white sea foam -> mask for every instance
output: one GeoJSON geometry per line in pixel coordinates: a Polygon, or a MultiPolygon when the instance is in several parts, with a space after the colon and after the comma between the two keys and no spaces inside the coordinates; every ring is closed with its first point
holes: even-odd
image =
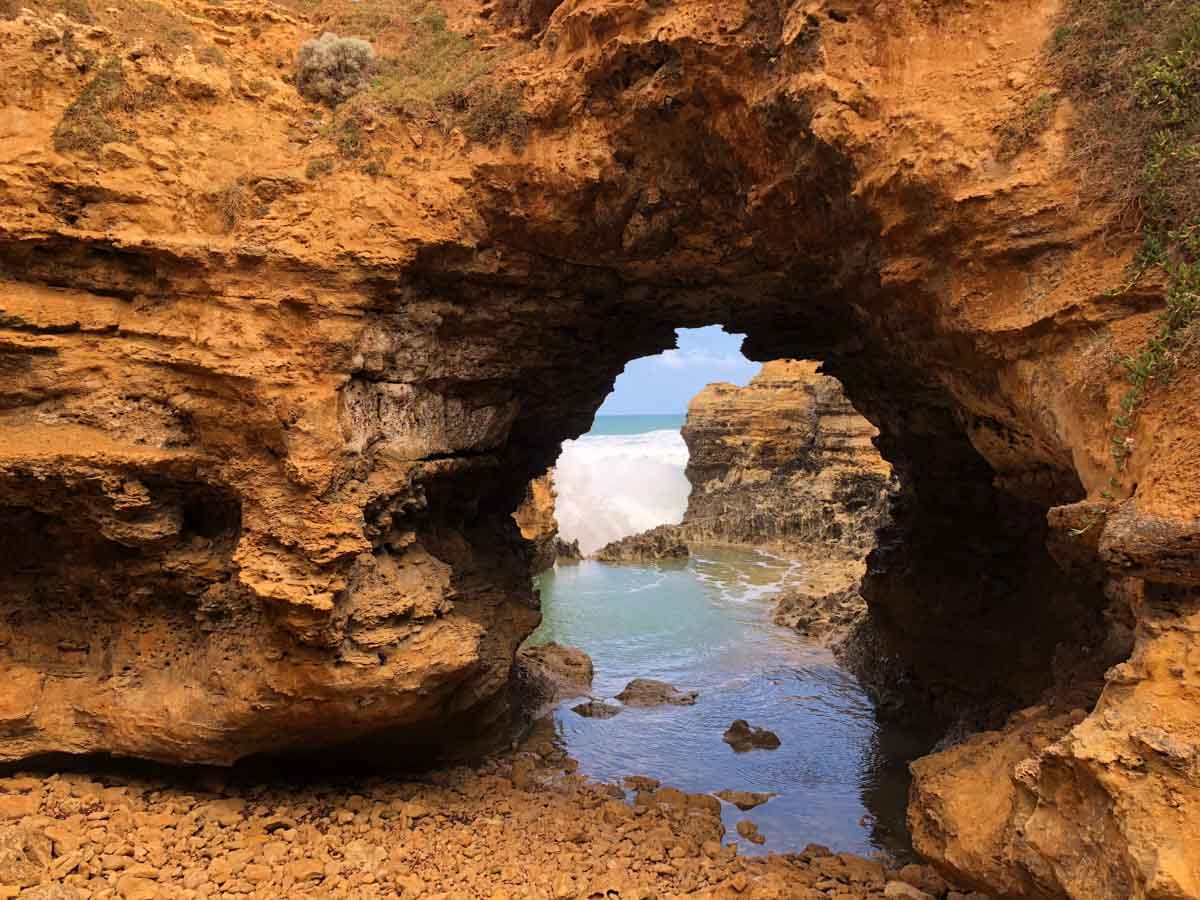
{"type": "Polygon", "coordinates": [[[611,541],[663,524],[677,524],[682,520],[690,489],[684,473],[689,453],[679,431],[660,430],[630,435],[587,435],[577,440],[564,442],[555,477],[557,492],[556,514],[560,534],[568,541],[578,539],[584,554],[593,552],[611,541]]]}

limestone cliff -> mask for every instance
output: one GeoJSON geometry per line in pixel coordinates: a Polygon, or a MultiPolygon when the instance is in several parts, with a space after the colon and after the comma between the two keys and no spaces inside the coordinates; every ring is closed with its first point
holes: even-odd
{"type": "Polygon", "coordinates": [[[815,555],[862,559],[875,543],[875,532],[886,523],[893,486],[891,469],[871,444],[878,431],[853,408],[835,379],[817,374],[818,363],[781,360],[768,362],[744,389],[728,384],[710,384],[691,401],[682,434],[690,452],[686,473],[692,488],[681,529],[689,541],[781,545],[815,555]]]}
{"type": "MultiPolygon", "coordinates": [[[[1184,207],[1196,159],[1171,143],[1194,119],[1178,98],[1192,57],[1174,56],[1149,73],[1137,55],[1114,56],[1080,3],[894,2],[446,2],[444,16],[388,3],[79,3],[37,0],[0,6],[0,522],[7,541],[0,597],[0,757],[91,751],[206,762],[388,737],[391,755],[464,748],[504,717],[514,649],[539,620],[529,578],[532,551],[510,516],[566,438],[580,435],[626,361],[667,348],[676,327],[720,323],[745,334],[752,359],[817,358],[872,424],[904,490],[863,583],[879,653],[911,710],[982,710],[974,722],[999,727],[919,766],[913,811],[919,850],[988,889],[1083,897],[1200,897],[1199,794],[1194,784],[1200,609],[1200,369],[1189,354],[1187,248],[1147,249],[1128,223],[1184,207]],[[336,111],[296,94],[292,76],[298,45],[324,29],[372,38],[382,74],[336,111]],[[1094,141],[1076,139],[1109,92],[1092,45],[1145,96],[1110,115],[1094,141]],[[1150,147],[1156,168],[1113,158],[1124,121],[1158,116],[1123,146],[1150,147]],[[1135,206],[1121,172],[1169,173],[1135,206]]],[[[1157,4],[1100,24],[1134,30],[1195,4],[1157,4]]]]}

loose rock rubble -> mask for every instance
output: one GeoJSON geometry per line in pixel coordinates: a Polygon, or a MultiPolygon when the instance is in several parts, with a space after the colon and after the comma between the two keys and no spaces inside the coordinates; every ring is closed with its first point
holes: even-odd
{"type": "Polygon", "coordinates": [[[0,778],[0,896],[57,900],[132,900],[293,897],[565,900],[569,898],[852,898],[883,897],[890,883],[902,883],[916,891],[945,885],[932,870],[909,866],[894,872],[879,862],[810,845],[803,853],[744,858],[724,840],[719,801],[713,796],[690,794],[635,775],[624,785],[637,793],[631,805],[621,787],[586,782],[553,741],[537,732],[521,749],[475,766],[430,773],[415,780],[368,775],[301,784],[256,783],[244,774],[210,770],[184,770],[163,774],[67,773],[0,778]]]}

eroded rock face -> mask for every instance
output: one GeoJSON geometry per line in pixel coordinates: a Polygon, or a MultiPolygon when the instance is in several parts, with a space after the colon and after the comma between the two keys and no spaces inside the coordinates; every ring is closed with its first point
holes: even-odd
{"type": "MultiPolygon", "coordinates": [[[[1103,897],[1200,895],[1194,836],[1200,800],[1184,760],[1197,722],[1195,633],[1200,583],[1200,368],[1186,367],[1143,399],[1121,471],[1112,469],[1110,424],[1124,389],[1119,369],[1096,365],[1095,332],[1102,329],[1115,356],[1136,351],[1155,330],[1163,286],[1148,278],[1123,291],[1135,242],[1114,224],[1119,208],[1089,193],[1071,153],[1069,102],[1015,155],[1000,152],[1000,130],[1057,77],[1037,60],[1059,21],[1056,3],[821,6],[580,0],[534,7],[492,76],[521,85],[530,128],[522,151],[370,112],[362,131],[374,164],[338,155],[355,147],[283,81],[295,48],[317,28],[267,4],[160,4],[192,32],[185,48],[114,0],[89,27],[34,11],[0,19],[0,524],[8,542],[0,592],[0,758],[89,750],[198,762],[389,736],[389,752],[464,749],[504,716],[514,650],[539,620],[528,578],[532,553],[511,518],[530,480],[546,471],[563,439],[581,434],[626,360],[666,349],[676,327],[720,323],[747,335],[752,359],[819,358],[871,423],[905,490],[863,582],[881,671],[907,708],[959,713],[999,728],[1009,712],[1037,701],[1047,722],[1078,708],[1084,718],[1035,756],[1021,787],[1035,803],[989,806],[991,845],[977,837],[978,808],[947,803],[918,848],[995,889],[1033,877],[1050,892],[1103,897]],[[1072,836],[1068,822],[1085,822],[1104,842],[1072,836]]],[[[977,769],[964,757],[937,757],[998,789],[1014,778],[999,754],[977,769]]],[[[454,5],[449,26],[506,42],[470,2],[454,5]]],[[[959,783],[948,769],[917,798],[959,783]]]]}
{"type": "Polygon", "coordinates": [[[693,487],[681,528],[690,541],[785,546],[825,557],[863,558],[875,545],[875,532],[887,522],[889,504],[895,489],[890,466],[881,459],[872,442],[878,431],[852,407],[835,379],[817,373],[817,362],[778,360],[767,363],[745,388],[720,383],[709,385],[690,402],[683,434],[689,450],[687,476],[693,487]]]}
{"type": "Polygon", "coordinates": [[[534,545],[533,572],[539,573],[553,566],[561,551],[571,554],[570,545],[565,544],[559,536],[555,510],[556,495],[553,469],[544,475],[530,482],[520,506],[513,515],[522,537],[534,545]]]}

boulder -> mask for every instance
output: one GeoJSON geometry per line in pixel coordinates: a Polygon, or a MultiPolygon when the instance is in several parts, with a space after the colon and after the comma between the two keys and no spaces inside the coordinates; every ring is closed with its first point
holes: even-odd
{"type": "Polygon", "coordinates": [[[723,740],[731,746],[735,752],[746,752],[757,749],[775,749],[781,746],[781,740],[775,733],[763,728],[750,726],[746,721],[740,719],[734,721],[723,735],[723,740]]]}
{"type": "Polygon", "coordinates": [[[736,806],[739,810],[747,811],[765,803],[776,795],[772,793],[764,793],[725,789],[716,793],[717,797],[736,806]]]}
{"type": "Polygon", "coordinates": [[[583,695],[590,691],[594,672],[590,657],[580,649],[551,642],[547,644],[521,648],[517,653],[515,669],[516,687],[521,696],[521,706],[527,710],[540,710],[567,698],[583,695]]]}
{"type": "Polygon", "coordinates": [[[694,691],[681,691],[666,682],[644,678],[638,678],[630,681],[616,698],[627,706],[640,707],[650,707],[664,705],[694,705],[700,693],[694,691]]]}

